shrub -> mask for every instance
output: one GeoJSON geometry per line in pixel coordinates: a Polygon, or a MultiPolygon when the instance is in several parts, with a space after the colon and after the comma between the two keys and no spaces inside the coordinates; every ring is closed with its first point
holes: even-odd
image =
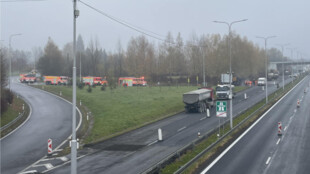
{"type": "Polygon", "coordinates": [[[87,92],[91,93],[92,91],[92,89],[90,85],[88,85],[88,87],[87,92]]]}

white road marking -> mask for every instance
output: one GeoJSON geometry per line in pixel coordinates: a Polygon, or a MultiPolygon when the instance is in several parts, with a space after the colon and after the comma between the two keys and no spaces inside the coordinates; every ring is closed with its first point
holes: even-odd
{"type": "Polygon", "coordinates": [[[177,130],[177,132],[179,132],[187,128],[186,126],[183,127],[177,130]]]}
{"type": "Polygon", "coordinates": [[[158,140],[156,140],[152,142],[147,145],[148,146],[150,146],[158,142],[158,140]]]}
{"type": "Polygon", "coordinates": [[[48,163],[44,164],[35,165],[32,167],[36,167],[45,166],[47,169],[48,170],[54,167],[51,163],[48,163]]]}
{"type": "Polygon", "coordinates": [[[65,162],[68,161],[68,158],[64,156],[65,157],[59,157],[59,159],[65,162]]]}
{"type": "Polygon", "coordinates": [[[200,119],[201,121],[207,118],[205,117],[204,117],[200,119]]]}
{"type": "Polygon", "coordinates": [[[281,139],[279,138],[276,144],[277,145],[278,145],[281,139]]]}
{"type": "Polygon", "coordinates": [[[266,165],[268,165],[271,159],[271,157],[268,157],[267,162],[266,160],[266,165]]]}
{"type": "Polygon", "coordinates": [[[287,127],[288,126],[285,126],[284,131],[286,131],[287,127]]]}

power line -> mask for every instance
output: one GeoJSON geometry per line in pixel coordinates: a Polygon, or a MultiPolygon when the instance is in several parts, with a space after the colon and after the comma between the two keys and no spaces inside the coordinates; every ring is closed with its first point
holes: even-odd
{"type": "MultiPolygon", "coordinates": [[[[123,20],[118,19],[92,6],[80,0],[78,1],[80,2],[84,5],[99,13],[112,20],[133,30],[135,30],[135,31],[148,36],[161,41],[166,42],[167,42],[167,41],[157,36],[155,36],[151,34],[147,33],[147,31],[144,31],[140,28],[140,29],[137,27],[135,27],[131,25],[127,22],[126,22],[123,20]]],[[[154,32],[150,32],[152,33],[157,35],[159,35],[154,32]]],[[[149,32],[151,31],[148,31],[149,32]]]]}
{"type": "Polygon", "coordinates": [[[120,19],[117,19],[117,18],[110,15],[94,7],[89,4],[86,3],[81,0],[78,1],[82,3],[82,4],[97,12],[106,17],[120,24],[133,30],[142,34],[150,37],[168,44],[175,45],[179,47],[208,47],[205,45],[201,45],[203,46],[191,44],[177,45],[177,43],[171,42],[168,41],[162,38],[163,36],[149,30],[146,30],[140,27],[135,26],[129,23],[124,20],[120,19]],[[151,34],[148,33],[153,33],[151,34]],[[158,36],[153,36],[156,35],[158,36]],[[158,37],[159,36],[161,37],[158,37]]]}
{"type": "Polygon", "coordinates": [[[0,0],[0,2],[26,2],[29,1],[27,2],[32,1],[48,1],[46,0],[0,0]]]}

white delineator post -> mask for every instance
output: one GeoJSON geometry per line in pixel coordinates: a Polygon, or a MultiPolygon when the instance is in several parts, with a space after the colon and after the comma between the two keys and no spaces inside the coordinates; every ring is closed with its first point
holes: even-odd
{"type": "Polygon", "coordinates": [[[206,114],[207,112],[207,117],[210,117],[210,110],[208,108],[207,110],[206,114]]]}
{"type": "Polygon", "coordinates": [[[160,127],[158,130],[158,141],[162,141],[163,140],[162,137],[162,131],[160,127]]]}
{"type": "Polygon", "coordinates": [[[282,136],[282,126],[281,122],[278,122],[278,136],[282,136]]]}
{"type": "Polygon", "coordinates": [[[51,155],[52,153],[52,139],[48,139],[48,155],[51,155]]]}

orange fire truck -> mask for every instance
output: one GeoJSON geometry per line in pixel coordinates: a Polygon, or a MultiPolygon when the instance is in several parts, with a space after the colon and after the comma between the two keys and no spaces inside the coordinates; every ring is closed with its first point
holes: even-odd
{"type": "Polygon", "coordinates": [[[85,85],[92,85],[90,86],[95,85],[102,85],[107,84],[107,82],[104,78],[100,77],[96,77],[88,76],[86,77],[82,77],[83,83],[85,85]]]}
{"type": "Polygon", "coordinates": [[[118,81],[118,84],[124,86],[145,86],[147,85],[147,81],[145,81],[143,76],[139,78],[133,77],[120,77],[118,81]]]}
{"type": "Polygon", "coordinates": [[[66,76],[44,76],[43,79],[44,79],[44,83],[48,85],[67,85],[69,81],[69,78],[66,76]]]}
{"type": "Polygon", "coordinates": [[[20,74],[20,79],[19,79],[21,83],[32,83],[36,82],[37,79],[35,74],[34,74],[28,73],[30,74],[20,74]]]}

